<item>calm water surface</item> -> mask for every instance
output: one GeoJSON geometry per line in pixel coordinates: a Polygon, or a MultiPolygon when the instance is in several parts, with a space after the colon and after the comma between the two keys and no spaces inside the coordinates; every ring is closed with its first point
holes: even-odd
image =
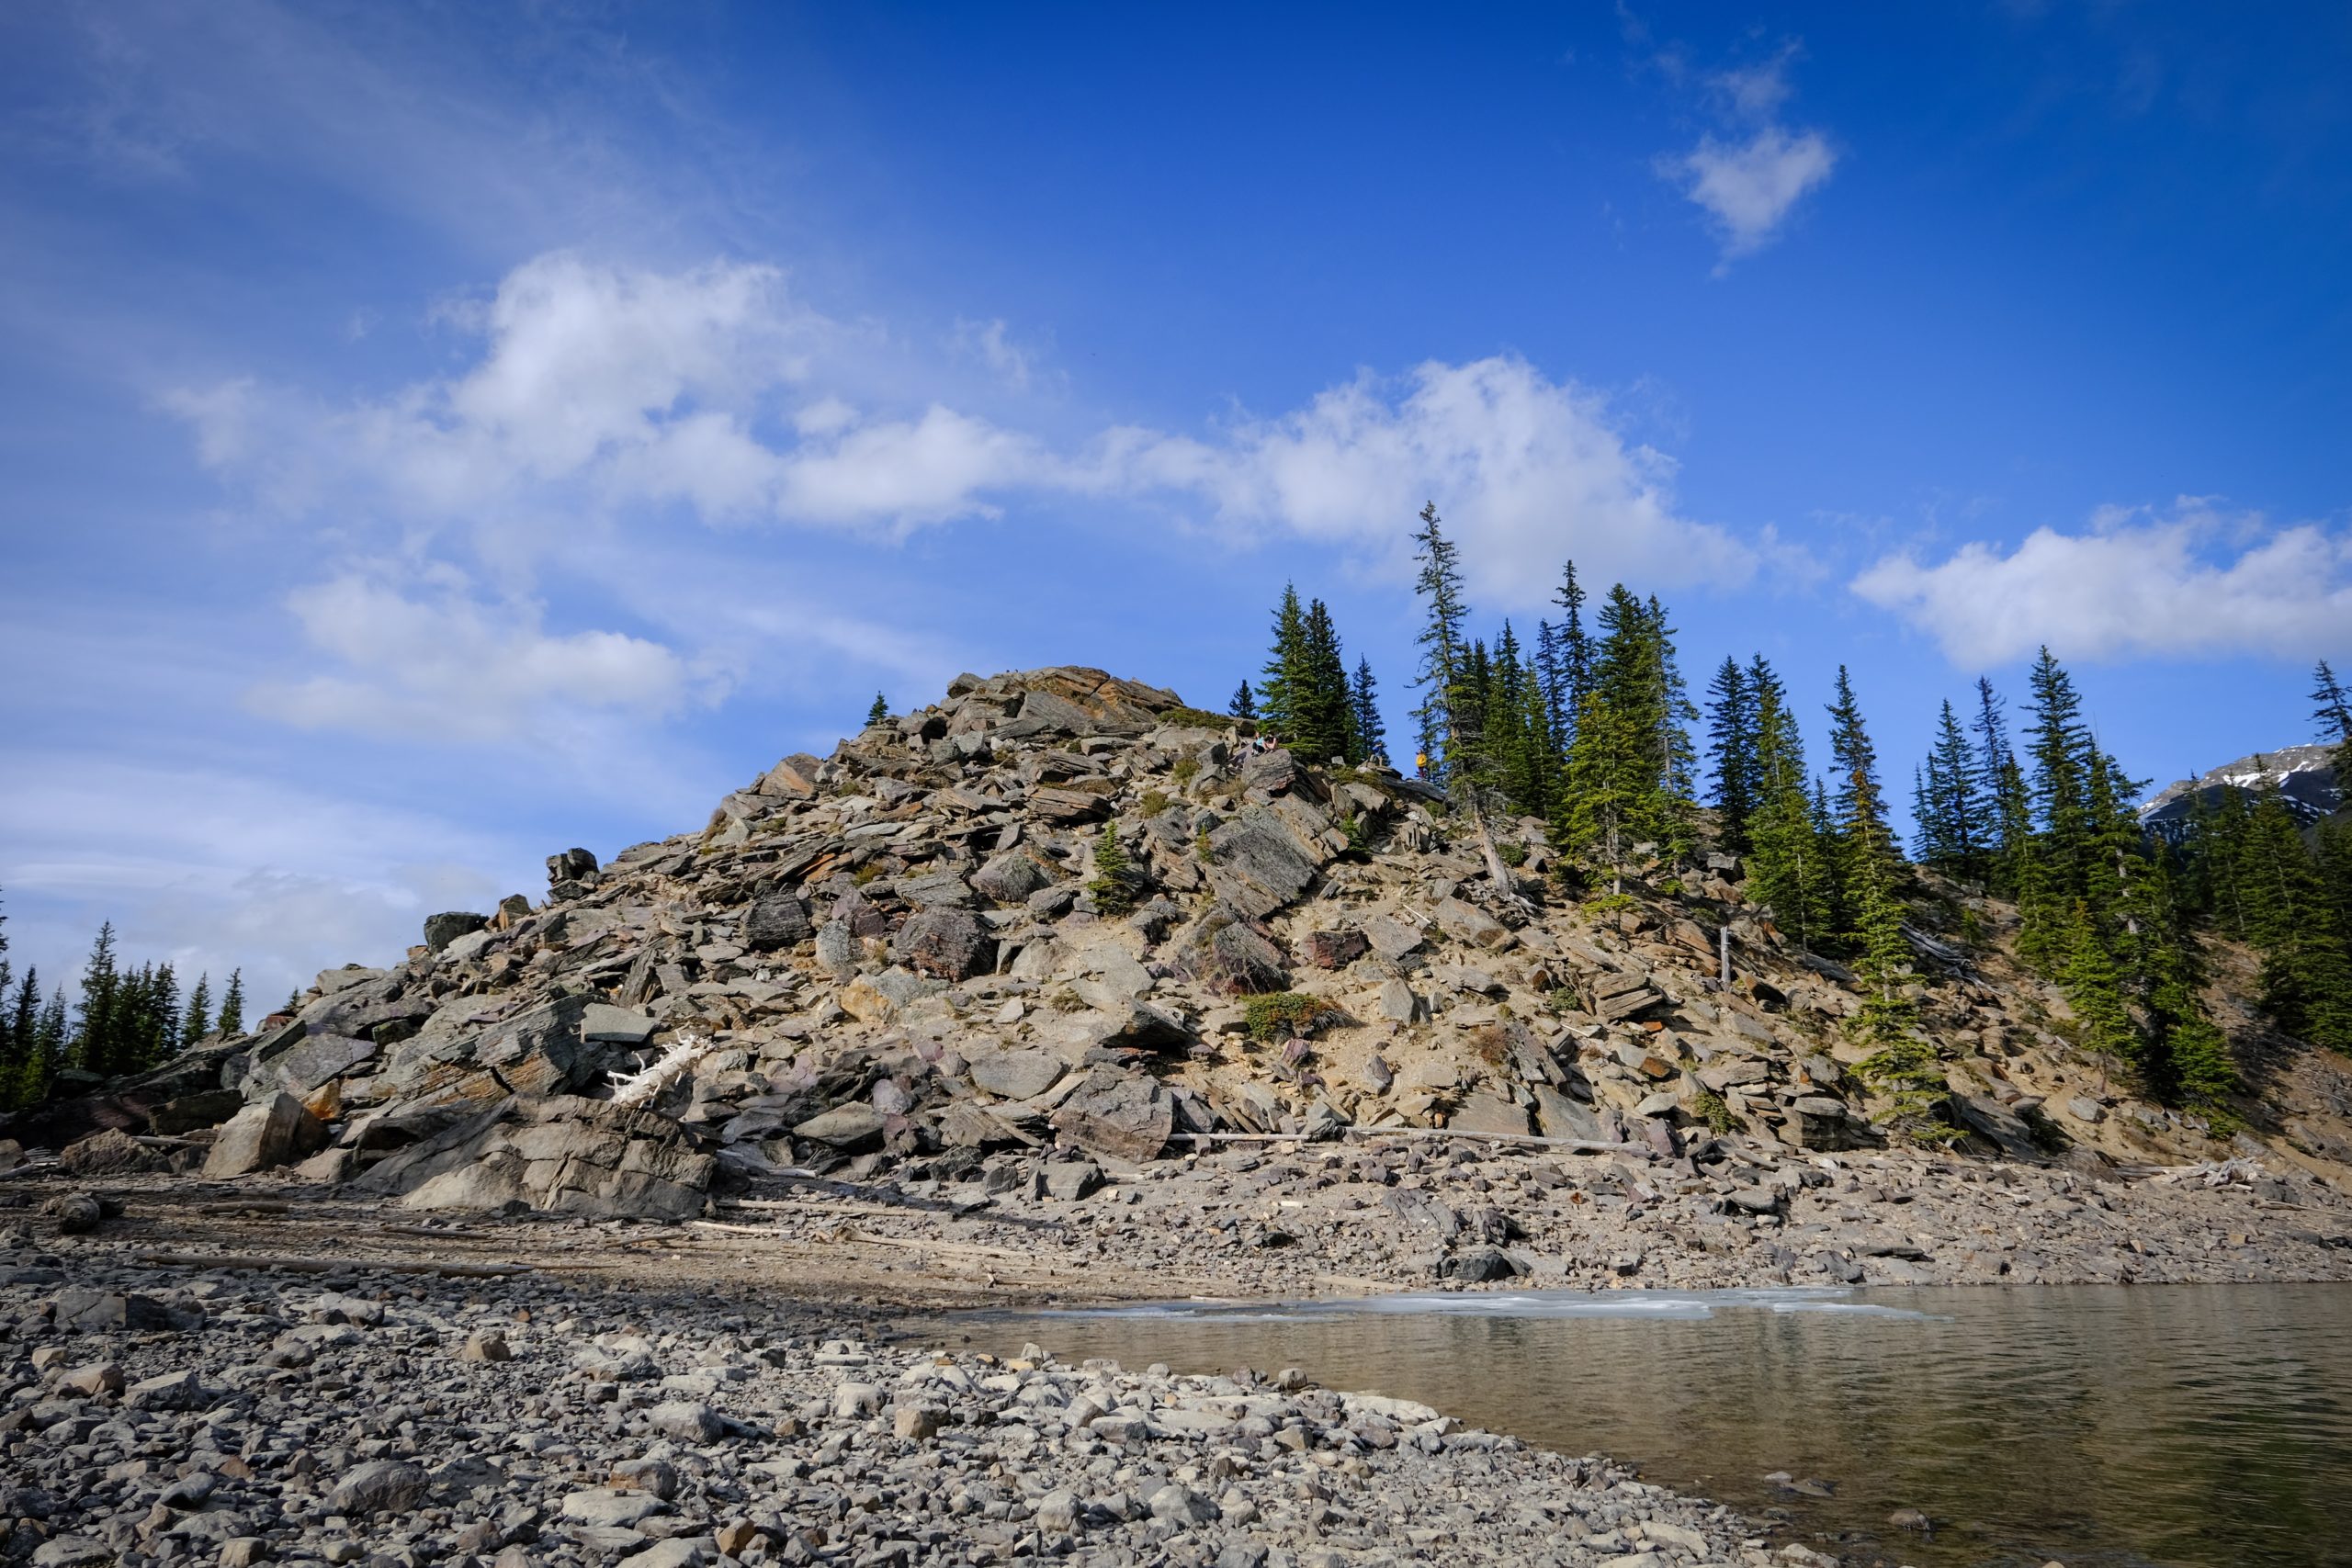
{"type": "Polygon", "coordinates": [[[950,1326],[979,1348],[1009,1352],[1033,1339],[1066,1360],[1093,1355],[1199,1372],[1299,1366],[1326,1385],[1421,1400],[1476,1424],[1569,1453],[1600,1451],[1641,1464],[1646,1479],[1724,1500],[1758,1517],[1783,1508],[1793,1539],[1844,1535],[1848,1561],[2115,1568],[2130,1565],[2352,1565],[2352,1286],[2227,1286],[1418,1295],[1274,1309],[1180,1306],[1104,1313],[957,1318],[950,1326]],[[1773,1471],[1831,1483],[1833,1497],[1795,1496],[1763,1478],[1773,1471]],[[1888,1513],[1907,1506],[1937,1521],[1928,1538],[1888,1527],[1888,1513]]]}

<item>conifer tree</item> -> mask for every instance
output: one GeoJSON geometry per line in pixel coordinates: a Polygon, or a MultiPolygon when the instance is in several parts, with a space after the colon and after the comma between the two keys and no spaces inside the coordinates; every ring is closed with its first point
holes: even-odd
{"type": "Polygon", "coordinates": [[[1228,701],[1228,715],[1238,719],[1253,720],[1258,716],[1254,693],[1250,684],[1245,679],[1228,701]]]}
{"type": "Polygon", "coordinates": [[[1807,791],[1807,770],[1802,739],[1777,675],[1759,653],[1751,661],[1746,681],[1757,712],[1757,800],[1752,818],[1748,883],[1751,897],[1770,909],[1778,928],[1802,948],[1815,949],[1826,942],[1831,927],[1830,885],[1807,791]]]}
{"type": "Polygon", "coordinates": [[[1918,859],[1949,874],[1980,880],[1986,874],[1989,832],[1978,761],[1949,700],[1941,705],[1934,747],[1926,762],[1917,813],[1920,834],[1918,859]]]}
{"type": "Polygon", "coordinates": [[[1978,758],[1977,784],[1989,814],[1988,881],[1994,892],[2017,897],[2024,878],[2024,865],[2030,853],[2031,821],[2030,802],[2022,772],[2011,748],[2003,714],[2004,702],[1984,677],[1977,679],[1978,712],[1972,728],[1978,758]]]}
{"type": "Polygon", "coordinates": [[[2316,705],[2313,715],[2319,740],[2335,748],[2331,759],[2340,799],[2352,803],[2352,701],[2338,682],[2327,660],[2321,659],[2314,671],[2314,689],[2310,695],[2316,705]]]}
{"type": "Polygon", "coordinates": [[[1430,759],[1430,777],[1442,781],[1447,777],[1453,758],[1453,709],[1462,699],[1467,656],[1464,632],[1467,615],[1456,547],[1443,536],[1441,520],[1432,501],[1419,513],[1420,528],[1414,535],[1419,570],[1416,585],[1429,618],[1416,641],[1422,653],[1415,685],[1422,699],[1414,711],[1421,752],[1430,759]]]}
{"type": "Polygon", "coordinates": [[[1286,742],[1293,740],[1298,719],[1298,702],[1307,694],[1309,652],[1305,614],[1294,585],[1286,583],[1282,600],[1275,613],[1268,660],[1262,669],[1258,695],[1258,708],[1261,728],[1281,737],[1286,742]]]}
{"type": "Polygon", "coordinates": [[[1565,757],[1572,726],[1571,714],[1560,631],[1547,620],[1539,620],[1533,665],[1543,701],[1547,751],[1555,771],[1565,757]]]}
{"type": "Polygon", "coordinates": [[[235,1037],[244,1033],[243,1010],[244,1000],[241,968],[235,968],[232,972],[223,995],[217,1024],[217,1031],[225,1037],[235,1037]]]}
{"type": "Polygon", "coordinates": [[[1669,655],[1660,645],[1667,632],[1663,616],[1619,584],[1612,587],[1598,618],[1602,632],[1568,760],[1563,814],[1555,833],[1563,847],[1586,855],[1609,871],[1613,891],[1622,893],[1624,865],[1635,842],[1651,841],[1675,853],[1687,840],[1686,800],[1676,788],[1690,747],[1676,704],[1679,694],[1669,655]]]}
{"type": "Polygon", "coordinates": [[[1086,887],[1100,913],[1115,916],[1129,913],[1135,906],[1135,879],[1131,864],[1117,836],[1114,822],[1105,820],[1091,855],[1096,876],[1086,887]]]}
{"type": "Polygon", "coordinates": [[[2203,978],[2195,940],[2177,892],[2171,850],[2159,842],[2132,880],[2120,930],[2146,1021],[2141,1050],[2141,1075],[2152,1094],[2164,1102],[2200,1109],[2227,1122],[2226,1098],[2240,1083],[2225,1036],[2208,1015],[2199,996],[2203,978]]]}
{"type": "Polygon", "coordinates": [[[1899,861],[1877,773],[1875,750],[1869,737],[1846,666],[1839,666],[1835,687],[1836,701],[1827,707],[1832,722],[1830,740],[1836,787],[1831,807],[1836,837],[1838,886],[1854,891],[1837,911],[1849,940],[1859,946],[1862,942],[1860,895],[1871,885],[1867,868],[1891,866],[1899,861]]]}
{"type": "Polygon", "coordinates": [[[868,728],[888,722],[890,716],[887,697],[881,692],[877,691],[866,715],[865,723],[868,728]]]}
{"type": "Polygon", "coordinates": [[[1729,853],[1746,853],[1750,847],[1749,818],[1757,804],[1757,699],[1741,667],[1726,655],[1709,687],[1708,750],[1713,780],[1713,795],[1721,842],[1729,853]]]}
{"type": "Polygon", "coordinates": [[[211,998],[208,973],[200,974],[198,981],[190,992],[179,1032],[179,1043],[182,1049],[193,1047],[200,1042],[211,1028],[211,998]]]}
{"type": "Polygon", "coordinates": [[[1299,661],[1289,693],[1293,712],[1283,735],[1301,756],[1318,763],[1337,759],[1351,762],[1362,759],[1354,736],[1347,675],[1340,639],[1327,606],[1317,599],[1311,601],[1300,626],[1299,661]]]}
{"type": "MultiPolygon", "coordinates": [[[[1564,564],[1562,583],[1553,598],[1565,613],[1558,632],[1558,660],[1561,683],[1560,703],[1571,729],[1590,693],[1594,658],[1593,644],[1584,626],[1581,613],[1588,595],[1578,581],[1572,558],[1564,564]]],[[[1564,731],[1559,741],[1564,752],[1573,735],[1564,731]]]]}
{"type": "Polygon", "coordinates": [[[2328,897],[2293,818],[2275,792],[2266,792],[2251,813],[2242,866],[2248,896],[2250,939],[2263,955],[2260,980],[2261,1004],[2281,1029],[2311,1043],[2352,1053],[2352,961],[2328,897]]]}
{"type": "Polygon", "coordinates": [[[2064,982],[2069,1003],[2081,1028],[2081,1044],[2097,1054],[2126,1064],[2136,1058],[2138,1041],[2124,1000],[2116,964],[2086,900],[2075,900],[2064,982]]]}
{"type": "Polygon", "coordinates": [[[117,971],[115,939],[110,921],[104,922],[85,966],[81,981],[81,998],[73,1045],[73,1062],[84,1070],[108,1076],[113,1072],[119,1027],[119,1011],[120,978],[117,971]]]}
{"type": "Polygon", "coordinates": [[[67,1001],[62,985],[53,988],[36,1026],[33,1055],[28,1066],[23,1094],[23,1103],[35,1104],[47,1100],[71,1060],[72,1042],[67,1001]]]}
{"type": "Polygon", "coordinates": [[[1376,681],[1367,658],[1360,658],[1349,693],[1351,721],[1362,760],[1385,757],[1385,729],[1378,707],[1376,681]]]}
{"type": "Polygon", "coordinates": [[[0,1011],[0,1110],[17,1109],[28,1102],[26,1097],[38,1047],[38,1033],[41,1003],[37,967],[30,965],[16,986],[13,998],[0,998],[6,1011],[0,1011]]]}

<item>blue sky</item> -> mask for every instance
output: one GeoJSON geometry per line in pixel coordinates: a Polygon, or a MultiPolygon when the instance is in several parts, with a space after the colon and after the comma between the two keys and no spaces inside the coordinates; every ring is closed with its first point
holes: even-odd
{"type": "Polygon", "coordinates": [[[900,707],[934,698],[956,671],[1092,662],[1216,705],[1256,663],[1283,581],[1327,599],[1402,723],[1413,625],[1405,533],[1431,498],[1463,543],[1481,625],[1532,626],[1564,558],[1669,603],[1694,684],[1725,654],[1763,650],[1810,703],[1849,662],[1900,796],[1938,703],[1986,672],[2015,696],[2037,641],[2073,664],[2108,744],[2158,782],[2306,736],[2311,661],[2352,662],[2352,15],[2341,7],[2101,6],[1273,7],[161,5],[130,1],[0,14],[0,868],[15,960],[62,975],[108,917],[134,956],[247,973],[265,998],[325,964],[394,956],[427,913],[542,886],[541,857],[680,831],[783,752],[830,747],[880,688],[900,707]]]}

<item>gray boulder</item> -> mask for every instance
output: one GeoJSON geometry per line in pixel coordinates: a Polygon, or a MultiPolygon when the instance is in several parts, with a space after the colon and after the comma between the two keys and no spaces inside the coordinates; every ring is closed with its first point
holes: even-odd
{"type": "Polygon", "coordinates": [[[1066,1065],[1051,1054],[1041,1050],[1013,1050],[976,1056],[967,1063],[967,1074],[977,1087],[1005,1099],[1023,1100],[1046,1092],[1063,1077],[1066,1065]]]}
{"type": "Polygon", "coordinates": [[[329,1511],[346,1515],[408,1512],[423,1503],[430,1491],[430,1476],[422,1466],[405,1461],[379,1460],[365,1462],[346,1472],[335,1484],[327,1499],[329,1511]]]}
{"type": "Polygon", "coordinates": [[[1159,1154],[1174,1129],[1173,1103],[1164,1087],[1148,1077],[1096,1068],[1049,1119],[1057,1133],[1093,1155],[1128,1164],[1138,1164],[1159,1154]]]}
{"type": "Polygon", "coordinates": [[[458,938],[484,929],[490,923],[487,916],[465,911],[447,911],[428,916],[424,922],[423,931],[425,943],[433,952],[439,953],[458,938]]]}
{"type": "Polygon", "coordinates": [[[997,855],[981,867],[969,880],[973,890],[996,904],[1007,906],[1024,905],[1031,896],[1050,885],[1052,877],[1025,850],[1012,849],[997,855]]]}
{"type": "Polygon", "coordinates": [[[892,949],[899,960],[917,972],[948,981],[960,981],[989,971],[995,964],[996,945],[969,909],[942,907],[912,916],[899,931],[892,949]]]}
{"type": "Polygon", "coordinates": [[[778,893],[758,898],[746,912],[741,930],[742,945],[757,953],[797,946],[814,935],[808,914],[797,897],[778,893]]]}
{"type": "Polygon", "coordinates": [[[291,1163],[319,1150],[326,1142],[326,1129],[295,1097],[281,1091],[242,1111],[221,1128],[207,1156],[202,1174],[210,1180],[233,1178],[291,1163]]]}

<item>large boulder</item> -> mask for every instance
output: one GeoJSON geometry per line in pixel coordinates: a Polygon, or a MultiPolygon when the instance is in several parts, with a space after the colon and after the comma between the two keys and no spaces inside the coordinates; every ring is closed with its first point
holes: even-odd
{"type": "Polygon", "coordinates": [[[924,911],[909,919],[900,929],[894,943],[894,953],[903,963],[918,973],[950,981],[960,981],[993,969],[997,946],[970,910],[943,907],[924,911]]]}
{"type": "Polygon", "coordinates": [[[1012,1050],[976,1055],[967,1062],[968,1075],[975,1087],[1007,1100],[1025,1100],[1046,1092],[1060,1080],[1067,1069],[1064,1063],[1049,1052],[1039,1050],[1012,1050]]]}
{"type": "Polygon", "coordinates": [[[360,1191],[398,1197],[403,1208],[484,1210],[518,1201],[548,1212],[599,1217],[685,1218],[701,1213],[717,1165],[710,1143],[670,1118],[641,1107],[559,1095],[510,1099],[471,1116],[461,1118],[378,1163],[353,1185],[360,1191]]]}
{"type": "Polygon", "coordinates": [[[806,909],[798,898],[788,894],[775,893],[757,898],[746,912],[741,931],[744,947],[757,953],[794,947],[811,939],[814,933],[806,909]]]}
{"type": "Polygon", "coordinates": [[[1050,885],[1053,879],[1039,863],[1025,851],[1018,848],[1003,852],[990,860],[969,878],[972,889],[998,905],[1012,906],[1024,904],[1031,896],[1050,885]]]}
{"type": "Polygon", "coordinates": [[[1329,856],[1326,849],[1294,829],[1291,821],[1272,808],[1251,806],[1216,827],[1208,836],[1210,886],[1219,898],[1251,919],[1262,918],[1289,904],[1305,892],[1329,856]]]}
{"type": "Polygon", "coordinates": [[[148,1147],[119,1129],[103,1129],[68,1146],[59,1156],[59,1168],[68,1175],[85,1177],[149,1173],[167,1169],[168,1162],[159,1151],[148,1147]]]}
{"type": "Polygon", "coordinates": [[[1101,1157],[1134,1164],[1152,1158],[1164,1147],[1174,1129],[1174,1105],[1166,1089],[1157,1081],[1145,1076],[1096,1068],[1049,1119],[1056,1131],[1070,1142],[1101,1157]]]}
{"type": "Polygon", "coordinates": [[[428,916],[424,922],[423,931],[425,943],[433,952],[439,953],[458,938],[484,929],[490,924],[489,917],[467,911],[446,911],[428,916]]]}
{"type": "Polygon", "coordinates": [[[318,1151],[326,1142],[326,1129],[296,1098],[281,1090],[237,1113],[220,1129],[208,1155],[202,1172],[207,1179],[219,1179],[242,1176],[288,1164],[318,1151]]]}
{"type": "Polygon", "coordinates": [[[1216,992],[1236,996],[1285,990],[1290,980],[1283,952],[1236,908],[1215,904],[1172,941],[1172,962],[1182,976],[1216,992]]]}

